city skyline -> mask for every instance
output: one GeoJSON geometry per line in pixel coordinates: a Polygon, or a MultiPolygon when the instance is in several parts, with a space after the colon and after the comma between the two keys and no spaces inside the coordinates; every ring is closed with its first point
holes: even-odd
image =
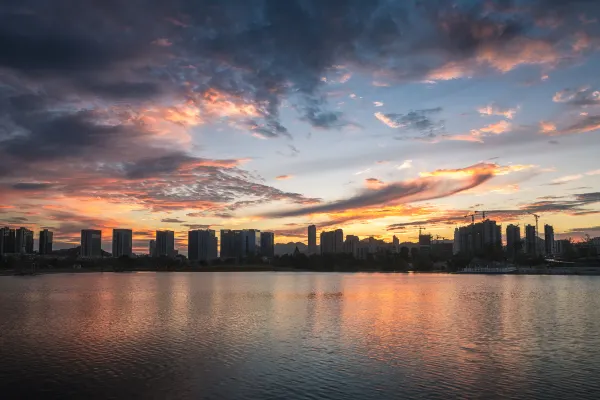
{"type": "Polygon", "coordinates": [[[96,3],[83,1],[75,27],[65,10],[30,7],[26,13],[12,4],[0,6],[5,16],[19,15],[19,23],[4,24],[15,48],[0,60],[0,112],[0,226],[21,226],[33,232],[53,231],[53,250],[77,246],[83,228],[101,231],[101,248],[109,248],[113,230],[125,226],[132,230],[132,252],[147,252],[156,230],[173,231],[175,247],[186,251],[188,229],[255,229],[274,232],[276,243],[306,241],[306,226],[315,225],[318,232],[340,229],[361,237],[417,239],[420,225],[436,235],[452,238],[455,226],[470,222],[464,216],[482,208],[501,224],[533,224],[531,213],[540,215],[540,226],[554,225],[554,238],[600,236],[600,170],[596,159],[600,144],[600,87],[596,77],[600,53],[600,3],[541,0],[513,7],[506,1],[433,2],[418,8],[411,2],[281,2],[230,1],[210,8],[201,0],[196,7],[180,7],[178,2],[132,10],[128,4],[105,14],[96,3]]]}

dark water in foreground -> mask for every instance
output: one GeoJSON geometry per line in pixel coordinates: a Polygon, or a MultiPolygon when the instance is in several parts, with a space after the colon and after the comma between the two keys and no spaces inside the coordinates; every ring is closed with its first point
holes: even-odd
{"type": "Polygon", "coordinates": [[[265,399],[496,398],[600,398],[600,277],[538,276],[487,276],[267,273],[162,273],[50,275],[34,277],[0,277],[0,398],[157,398],[265,399]]]}

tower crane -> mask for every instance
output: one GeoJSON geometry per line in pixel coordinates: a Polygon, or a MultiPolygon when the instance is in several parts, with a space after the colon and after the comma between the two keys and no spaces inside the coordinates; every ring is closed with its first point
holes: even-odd
{"type": "Polygon", "coordinates": [[[535,255],[537,256],[539,252],[538,249],[538,245],[539,225],[539,220],[540,216],[532,212],[528,211],[527,212],[527,213],[533,215],[535,219],[536,223],[535,228],[535,248],[534,246],[535,251],[535,255]]]}
{"type": "Polygon", "coordinates": [[[475,218],[477,214],[477,211],[473,212],[475,213],[465,215],[464,218],[468,218],[470,217],[473,225],[475,222],[475,218]]]}

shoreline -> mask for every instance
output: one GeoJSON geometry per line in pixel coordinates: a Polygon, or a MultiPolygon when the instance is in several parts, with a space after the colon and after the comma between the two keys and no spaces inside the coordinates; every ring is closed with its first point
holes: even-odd
{"type": "Polygon", "coordinates": [[[546,270],[534,271],[522,271],[517,273],[505,274],[465,273],[460,273],[444,271],[395,271],[375,270],[371,269],[365,270],[346,270],[342,269],[334,270],[315,270],[257,265],[246,265],[242,266],[224,266],[215,267],[162,269],[144,268],[120,271],[116,271],[111,268],[96,268],[74,269],[70,268],[54,269],[46,269],[38,270],[33,273],[28,271],[8,270],[0,271],[0,277],[13,276],[35,276],[55,274],[74,274],[97,273],[112,273],[116,274],[143,273],[151,272],[158,273],[167,273],[188,272],[192,273],[213,272],[293,272],[304,273],[308,272],[319,273],[370,273],[387,274],[391,273],[400,274],[437,274],[460,275],[533,275],[556,276],[596,276],[600,275],[600,271],[550,271],[546,270]]]}

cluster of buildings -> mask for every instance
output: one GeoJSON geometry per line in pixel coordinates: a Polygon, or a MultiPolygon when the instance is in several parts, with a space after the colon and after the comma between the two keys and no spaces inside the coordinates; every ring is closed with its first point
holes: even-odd
{"type": "MultiPolygon", "coordinates": [[[[13,229],[8,227],[0,228],[0,255],[11,254],[34,254],[34,232],[24,227],[13,229]]],[[[45,229],[39,232],[39,246],[38,250],[39,254],[50,254],[52,250],[53,233],[45,229]]]]}
{"type": "MultiPolygon", "coordinates": [[[[512,258],[523,253],[535,257],[543,256],[546,257],[551,257],[564,254],[569,243],[569,240],[555,240],[554,227],[548,224],[544,225],[544,239],[540,238],[535,226],[529,224],[525,226],[525,238],[521,237],[521,228],[519,225],[511,224],[506,227],[506,251],[508,256],[512,258]]],[[[498,225],[496,221],[490,220],[485,220],[480,222],[454,229],[454,253],[474,254],[483,251],[490,246],[500,248],[502,248],[502,238],[501,225],[498,225]]]]}
{"type": "Polygon", "coordinates": [[[308,251],[309,255],[316,254],[348,254],[357,259],[365,260],[371,257],[391,253],[400,253],[401,248],[404,247],[411,249],[415,248],[419,250],[419,254],[435,255],[441,257],[452,256],[452,242],[445,240],[432,240],[431,235],[419,235],[419,244],[408,242],[400,243],[399,238],[393,235],[392,243],[371,237],[366,238],[361,240],[358,236],[352,235],[346,235],[345,237],[342,229],[321,232],[320,237],[320,246],[318,247],[316,241],[316,226],[311,224],[308,228],[308,251]]]}
{"type": "MultiPolygon", "coordinates": [[[[308,254],[350,254],[359,259],[366,259],[374,255],[386,253],[399,253],[402,247],[417,248],[420,254],[446,259],[455,254],[477,254],[492,248],[503,249],[502,226],[492,220],[486,219],[480,222],[457,228],[454,233],[454,241],[443,239],[432,240],[431,235],[419,234],[419,244],[407,242],[401,244],[395,235],[391,243],[371,237],[360,240],[358,236],[350,235],[345,236],[342,229],[320,232],[320,244],[317,246],[317,230],[315,225],[308,226],[308,254]]],[[[218,258],[225,259],[242,259],[252,256],[261,256],[270,258],[275,255],[275,236],[273,232],[262,232],[256,229],[228,230],[220,230],[220,246],[216,231],[206,229],[188,231],[188,257],[190,261],[209,262],[218,258]]],[[[545,224],[544,229],[544,239],[539,238],[534,225],[525,225],[525,237],[521,238],[521,229],[519,225],[509,224],[506,229],[506,254],[513,258],[519,254],[524,253],[535,257],[540,256],[550,257],[564,254],[570,243],[565,240],[555,240],[553,226],[545,224]]],[[[16,229],[5,227],[0,229],[0,255],[9,254],[34,254],[34,232],[24,227],[16,229]]],[[[175,247],[175,232],[168,230],[156,231],[155,239],[149,241],[149,256],[174,258],[179,255],[175,247]]],[[[79,255],[84,258],[102,257],[102,230],[84,229],[81,233],[81,246],[79,255]]],[[[133,232],[129,229],[113,229],[112,242],[112,257],[133,257],[133,232]]],[[[46,228],[39,232],[38,254],[45,255],[52,253],[53,233],[46,228]]],[[[596,244],[600,250],[600,238],[595,238],[596,244]]]]}

